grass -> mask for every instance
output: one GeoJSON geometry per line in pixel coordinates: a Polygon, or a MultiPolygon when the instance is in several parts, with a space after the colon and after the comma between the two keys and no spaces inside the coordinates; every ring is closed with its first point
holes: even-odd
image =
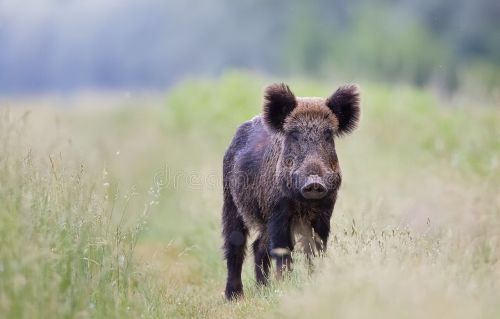
{"type": "MultiPolygon", "coordinates": [[[[497,318],[500,314],[500,187],[500,111],[493,106],[499,101],[458,96],[448,100],[426,91],[404,86],[390,87],[362,82],[363,116],[360,129],[337,143],[344,180],[332,223],[333,232],[328,255],[316,261],[315,272],[310,276],[298,252],[294,271],[283,281],[262,289],[255,288],[251,262],[244,265],[245,300],[229,304],[222,299],[225,271],[220,248],[221,164],[223,153],[239,123],[259,113],[264,80],[247,74],[229,73],[217,80],[194,79],[181,83],[166,94],[111,96],[87,95],[71,98],[10,99],[3,102],[0,114],[0,312],[7,318],[175,318],[334,317],[343,318],[377,317],[396,318],[497,318]]],[[[297,95],[328,95],[336,87],[292,78],[290,85],[297,95]]]]}

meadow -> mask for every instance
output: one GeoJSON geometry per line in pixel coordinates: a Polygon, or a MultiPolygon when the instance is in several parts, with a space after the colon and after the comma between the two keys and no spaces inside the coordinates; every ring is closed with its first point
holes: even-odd
{"type": "MultiPolygon", "coordinates": [[[[0,98],[0,313],[2,318],[427,318],[500,318],[500,113],[498,97],[461,95],[445,96],[428,89],[361,82],[362,114],[360,128],[336,143],[344,180],[334,214],[328,254],[315,261],[315,271],[310,275],[299,251],[295,255],[294,271],[283,280],[261,289],[255,286],[250,252],[243,273],[245,299],[232,303],[224,301],[225,265],[222,257],[220,229],[222,157],[238,125],[261,111],[262,88],[273,79],[232,71],[216,79],[193,79],[184,81],[164,93],[87,94],[28,98],[0,98]]],[[[297,96],[328,96],[340,83],[323,83],[293,78],[288,83],[297,96]]]]}

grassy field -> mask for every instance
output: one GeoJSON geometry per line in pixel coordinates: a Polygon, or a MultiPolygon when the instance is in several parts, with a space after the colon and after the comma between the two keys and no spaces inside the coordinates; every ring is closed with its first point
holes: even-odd
{"type": "MultiPolygon", "coordinates": [[[[310,276],[298,252],[294,270],[284,281],[262,289],[255,287],[251,262],[244,264],[245,299],[233,304],[223,300],[225,268],[220,247],[221,169],[222,155],[239,123],[260,112],[262,88],[269,81],[245,74],[229,73],[217,80],[194,80],[183,82],[165,94],[113,95],[86,94],[74,97],[42,97],[35,99],[0,99],[0,312],[2,318],[227,318],[494,318],[500,318],[500,111],[498,101],[489,98],[441,97],[430,92],[404,86],[390,87],[361,82],[363,115],[359,130],[337,142],[344,181],[332,222],[333,231],[328,255],[316,261],[315,272],[310,276]]],[[[290,86],[298,96],[327,96],[341,83],[322,84],[292,79],[290,86]]]]}

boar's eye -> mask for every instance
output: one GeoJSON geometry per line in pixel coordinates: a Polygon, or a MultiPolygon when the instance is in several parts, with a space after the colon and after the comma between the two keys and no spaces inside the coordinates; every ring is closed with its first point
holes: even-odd
{"type": "Polygon", "coordinates": [[[329,128],[327,129],[325,129],[324,134],[325,139],[327,142],[331,142],[333,139],[333,130],[329,128]]]}
{"type": "Polygon", "coordinates": [[[298,141],[300,136],[300,133],[296,130],[294,130],[290,132],[290,136],[293,141],[298,141]]]}

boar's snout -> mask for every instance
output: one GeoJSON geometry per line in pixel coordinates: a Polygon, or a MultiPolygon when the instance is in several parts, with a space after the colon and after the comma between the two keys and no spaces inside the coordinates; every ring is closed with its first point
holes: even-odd
{"type": "Polygon", "coordinates": [[[311,175],[309,176],[308,176],[305,183],[301,188],[301,192],[302,196],[306,199],[320,199],[324,197],[327,193],[327,189],[321,178],[317,175],[311,175]]]}

